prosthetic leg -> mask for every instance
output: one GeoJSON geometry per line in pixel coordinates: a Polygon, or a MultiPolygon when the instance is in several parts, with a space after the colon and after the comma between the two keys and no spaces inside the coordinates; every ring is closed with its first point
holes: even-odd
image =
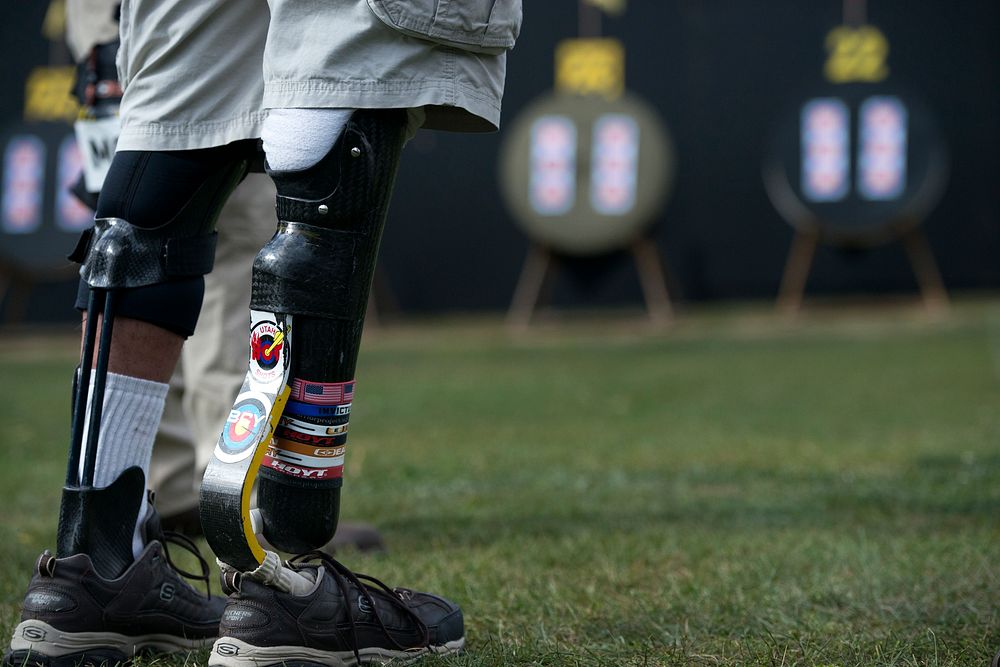
{"type": "Polygon", "coordinates": [[[115,317],[120,311],[120,301],[127,290],[156,287],[156,294],[167,294],[190,278],[199,278],[212,269],[215,243],[214,223],[224,202],[246,172],[246,161],[233,161],[214,171],[186,201],[174,202],[179,211],[164,224],[144,228],[117,218],[97,219],[94,229],[85,234],[71,258],[82,263],[81,277],[89,287],[86,326],[83,339],[81,362],[74,381],[71,439],[66,484],[63,491],[57,539],[59,558],[81,553],[89,554],[105,576],[116,576],[133,562],[132,535],[146,488],[143,472],[135,467],[125,470],[109,487],[94,488],[102,411],[115,317]],[[98,320],[101,334],[97,344],[98,320]]]}
{"type": "Polygon", "coordinates": [[[242,572],[256,571],[267,557],[256,536],[250,508],[250,491],[260,469],[257,497],[262,525],[256,528],[280,550],[297,553],[321,546],[331,539],[337,527],[344,452],[354,386],[353,379],[368,296],[382,230],[405,136],[406,112],[401,110],[363,110],[356,112],[333,148],[319,163],[301,172],[276,172],[278,226],[276,234],[255,259],[252,282],[250,356],[247,375],[201,486],[201,518],[205,536],[221,562],[242,572]]]}

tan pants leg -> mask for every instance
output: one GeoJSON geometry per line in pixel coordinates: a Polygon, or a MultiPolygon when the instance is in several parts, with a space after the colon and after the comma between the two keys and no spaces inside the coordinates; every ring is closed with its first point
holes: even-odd
{"type": "Polygon", "coordinates": [[[195,334],[185,342],[180,362],[171,380],[166,406],[153,452],[149,484],[157,495],[157,507],[163,516],[175,515],[197,507],[201,479],[247,369],[250,283],[251,268],[255,255],[273,234],[276,225],[273,212],[275,192],[270,178],[262,174],[251,174],[236,190],[223,210],[218,223],[219,238],[214,270],[207,277],[204,301],[195,334]]]}

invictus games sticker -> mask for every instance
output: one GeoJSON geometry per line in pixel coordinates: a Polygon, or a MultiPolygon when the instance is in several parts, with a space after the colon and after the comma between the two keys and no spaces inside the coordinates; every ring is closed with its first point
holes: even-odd
{"type": "Polygon", "coordinates": [[[289,400],[286,405],[286,413],[294,418],[299,417],[342,417],[350,415],[352,404],[348,403],[340,405],[315,405],[292,400],[289,400]]]}
{"type": "Polygon", "coordinates": [[[216,458],[230,463],[242,460],[252,455],[256,445],[261,439],[268,426],[268,417],[270,410],[270,404],[265,396],[257,392],[248,392],[239,396],[227,419],[215,451],[216,458]]]}

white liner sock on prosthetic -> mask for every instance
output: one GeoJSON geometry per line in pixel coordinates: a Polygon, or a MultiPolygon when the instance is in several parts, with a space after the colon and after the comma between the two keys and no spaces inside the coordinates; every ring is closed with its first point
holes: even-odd
{"type": "Polygon", "coordinates": [[[269,169],[276,171],[301,171],[315,165],[328,153],[339,137],[353,113],[354,109],[276,108],[270,109],[262,128],[261,137],[269,169]]]}
{"type": "MultiPolygon", "coordinates": [[[[159,422],[162,416],[168,389],[167,384],[112,373],[108,373],[105,391],[93,486],[97,488],[104,488],[112,484],[124,470],[137,465],[142,471],[148,482],[151,454],[159,422]]],[[[147,495],[143,493],[132,541],[133,556],[138,557],[145,547],[140,529],[148,510],[147,495]]],[[[84,435],[85,444],[89,427],[90,403],[88,399],[87,420],[84,435]]],[[[80,468],[81,476],[86,453],[82,452],[80,468]]],[[[93,373],[91,373],[91,393],[93,386],[93,373]]]]}

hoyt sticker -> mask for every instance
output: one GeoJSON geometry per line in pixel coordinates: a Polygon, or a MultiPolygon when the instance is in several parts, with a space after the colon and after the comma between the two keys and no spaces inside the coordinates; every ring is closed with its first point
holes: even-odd
{"type": "Polygon", "coordinates": [[[310,444],[318,446],[326,446],[341,445],[345,443],[348,435],[344,434],[339,436],[320,436],[301,433],[279,426],[276,434],[280,437],[284,439],[306,444],[310,444]]]}
{"type": "Polygon", "coordinates": [[[342,466],[338,466],[330,468],[313,468],[298,466],[284,462],[271,456],[265,456],[262,463],[265,466],[291,476],[306,479],[333,479],[342,477],[342,466]]]}

